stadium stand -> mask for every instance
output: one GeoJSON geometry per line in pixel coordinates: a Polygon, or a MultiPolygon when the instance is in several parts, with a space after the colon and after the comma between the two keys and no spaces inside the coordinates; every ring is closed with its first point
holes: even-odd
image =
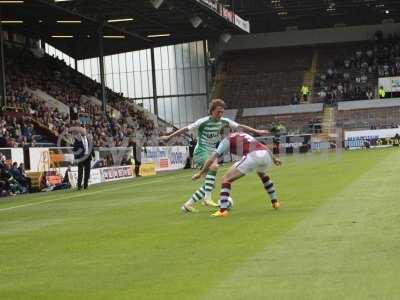
{"type": "Polygon", "coordinates": [[[270,115],[288,114],[301,113],[306,113],[321,112],[323,109],[323,105],[318,103],[314,104],[293,105],[281,106],[260,107],[252,108],[243,108],[243,117],[270,115]]]}
{"type": "Polygon", "coordinates": [[[319,53],[319,64],[318,62],[319,74],[315,77],[313,92],[312,96],[315,102],[325,102],[329,104],[342,100],[359,100],[368,99],[368,95],[376,95],[376,75],[373,70],[372,63],[372,58],[367,55],[371,48],[371,42],[354,42],[352,43],[338,44],[322,46],[318,49],[319,53]]]}
{"type": "Polygon", "coordinates": [[[226,101],[229,108],[253,107],[268,106],[286,105],[290,104],[292,95],[298,91],[300,86],[302,85],[305,71],[310,68],[312,57],[312,49],[307,47],[292,47],[294,48],[276,49],[269,49],[238,51],[234,51],[225,53],[221,62],[222,66],[217,68],[218,72],[215,79],[222,82],[215,84],[223,86],[214,95],[216,98],[221,97],[226,101]]]}
{"type": "Polygon", "coordinates": [[[315,100],[330,103],[345,100],[370,100],[377,97],[377,77],[383,77],[398,76],[400,73],[400,40],[397,34],[389,34],[387,38],[379,38],[380,34],[376,33],[374,40],[359,42],[329,45],[320,47],[319,52],[319,74],[315,82],[313,96],[315,100]]]}
{"type": "Polygon", "coordinates": [[[337,126],[346,129],[367,129],[390,128],[395,128],[399,126],[400,122],[400,99],[387,99],[383,100],[360,101],[342,102],[338,103],[337,121],[337,126]]]}
{"type": "Polygon", "coordinates": [[[153,133],[156,134],[154,118],[150,118],[148,113],[129,102],[119,95],[108,90],[109,102],[114,109],[109,106],[108,119],[105,119],[101,111],[101,102],[93,96],[98,95],[99,84],[93,81],[67,66],[64,62],[46,55],[41,58],[37,58],[30,52],[19,52],[14,49],[8,53],[14,60],[7,73],[8,92],[7,97],[8,106],[18,108],[34,117],[39,126],[47,124],[48,129],[54,134],[48,138],[54,142],[59,134],[77,122],[71,122],[84,118],[83,122],[88,124],[93,132],[95,145],[103,147],[121,145],[123,139],[138,130],[143,131],[143,135],[150,144],[153,133]]]}
{"type": "MultiPolygon", "coordinates": [[[[77,1],[70,3],[56,3],[45,1],[19,1],[8,3],[2,2],[2,19],[25,19],[16,23],[20,26],[13,27],[14,22],[2,22],[1,58],[2,80],[2,110],[0,118],[0,147],[4,147],[0,156],[0,196],[24,193],[30,190],[40,191],[45,187],[64,184],[54,162],[66,163],[64,155],[59,155],[49,147],[55,146],[63,132],[72,126],[86,126],[93,138],[94,145],[100,153],[103,147],[113,148],[122,146],[139,147],[139,155],[143,146],[159,146],[158,135],[163,134],[174,125],[160,119],[130,99],[103,86],[68,66],[74,60],[76,69],[78,62],[100,56],[102,60],[105,56],[145,49],[154,49],[159,47],[205,40],[209,35],[209,28],[202,30],[193,27],[187,17],[177,18],[177,14],[171,14],[171,10],[200,15],[213,30],[213,34],[248,32],[248,23],[233,13],[230,20],[222,14],[216,14],[213,6],[197,1],[177,1],[173,7],[145,1],[135,2],[135,10],[129,11],[133,18],[143,18],[142,22],[110,24],[102,20],[126,15],[126,7],[120,3],[113,7],[112,16],[106,16],[109,12],[109,4],[97,2],[88,5],[77,1]],[[31,168],[31,178],[28,185],[23,163],[18,170],[12,157],[22,160],[29,159],[31,152],[35,153],[37,160],[50,162],[51,171],[37,166],[31,168]],[[46,47],[52,47],[68,57],[68,64],[62,59],[44,54],[46,47]],[[174,33],[161,38],[152,39],[151,34],[159,34],[169,26],[159,25],[163,23],[173,24],[174,33]],[[64,40],[64,36],[57,36],[55,32],[69,31],[77,39],[64,40]],[[67,19],[77,19],[85,26],[70,26],[67,19]],[[122,35],[124,39],[116,41],[107,39],[122,35]],[[17,147],[23,148],[15,153],[11,150],[17,147]],[[129,144],[125,146],[126,138],[130,139],[129,144]],[[37,146],[44,146],[45,152],[40,152],[42,148],[37,146]],[[41,25],[32,27],[32,22],[41,25]]],[[[157,93],[153,91],[148,98],[155,104],[153,111],[157,111],[157,93]]],[[[183,138],[175,139],[176,146],[184,144],[183,138]]],[[[155,71],[155,61],[148,60],[151,69],[155,71]]],[[[156,88],[155,76],[150,79],[151,85],[156,88]]],[[[99,161],[111,161],[109,157],[100,157],[99,161]]],[[[130,163],[128,157],[124,157],[124,164],[130,163]]],[[[175,157],[173,164],[180,163],[179,158],[175,157]]],[[[217,9],[223,8],[222,4],[218,4],[217,9]]],[[[225,14],[232,11],[224,9],[225,14]]]]}
{"type": "Polygon", "coordinates": [[[323,113],[323,105],[318,103],[314,104],[309,104],[269,107],[247,108],[243,109],[242,117],[238,118],[239,122],[244,123],[256,128],[269,128],[272,124],[277,123],[282,124],[287,130],[287,132],[291,134],[320,132],[323,113]]]}
{"type": "Polygon", "coordinates": [[[226,52],[217,71],[216,80],[220,88],[216,91],[227,101],[229,108],[239,109],[238,119],[246,124],[258,127],[265,127],[272,122],[280,122],[285,124],[290,131],[296,131],[309,130],[308,124],[318,121],[316,127],[331,132],[335,125],[346,129],[359,128],[385,128],[397,126],[400,121],[397,111],[397,100],[381,102],[377,98],[377,85],[378,77],[400,76],[400,37],[395,33],[383,38],[380,32],[376,32],[373,39],[366,41],[361,41],[321,45],[310,47],[299,47],[282,49],[278,52],[274,49],[246,50],[226,52]],[[293,94],[298,93],[307,73],[316,59],[316,71],[314,75],[310,101],[314,103],[325,103],[328,107],[318,109],[320,113],[313,115],[309,112],[302,114],[303,105],[288,105],[293,94]],[[297,54],[301,55],[302,59],[298,59],[297,54]],[[340,101],[351,101],[349,104],[340,101]],[[339,101],[339,107],[335,108],[339,101]]]}
{"type": "MultiPolygon", "coordinates": [[[[400,39],[395,33],[385,38],[377,33],[372,40],[321,45],[281,47],[277,48],[237,50],[225,52],[211,71],[214,81],[213,98],[223,98],[227,103],[226,116],[254,127],[265,128],[277,123],[284,125],[289,133],[318,133],[326,129],[329,133],[334,125],[345,128],[377,128],[397,126],[400,122],[398,106],[394,101],[363,101],[376,98],[377,77],[400,75],[400,39]],[[306,82],[311,82],[312,103],[296,105],[299,101],[293,101],[294,96],[306,82]],[[337,101],[360,100],[347,103],[341,102],[336,109],[337,101]]],[[[166,132],[172,126],[121,95],[106,88],[107,108],[102,112],[101,85],[70,67],[62,60],[36,51],[30,51],[28,45],[33,47],[34,41],[28,42],[21,47],[6,41],[7,71],[6,75],[7,91],[7,106],[1,120],[0,147],[35,147],[39,145],[55,144],[59,135],[67,128],[84,123],[93,134],[96,147],[123,147],[125,139],[143,140],[145,145],[158,145],[157,136],[166,132]]],[[[52,44],[78,60],[98,56],[95,39],[87,39],[91,46],[86,49],[74,38],[69,46],[55,39],[52,44]]],[[[161,46],[147,39],[147,32],[144,39],[134,34],[129,37],[141,43],[112,43],[104,50],[107,55],[133,50],[161,46]]],[[[73,15],[77,9],[84,13],[86,8],[77,3],[72,6],[66,4],[61,10],[40,0],[30,7],[32,14],[45,8],[47,13],[55,8],[60,14],[73,15]]],[[[178,5],[198,6],[198,1],[177,2],[175,6],[160,11],[165,19],[171,18],[169,9],[177,9],[178,5]]],[[[154,9],[149,2],[141,6],[153,14],[154,9]]],[[[97,29],[98,23],[88,18],[89,23],[97,29]]],[[[181,139],[174,142],[180,146],[185,142],[181,139]]],[[[214,20],[213,26],[218,26],[220,20],[214,20]]],[[[178,38],[175,42],[192,41],[178,38]]],[[[174,37],[168,37],[169,45],[174,37]]],[[[199,38],[195,32],[195,41],[199,38]]],[[[219,2],[218,7],[223,7],[219,2]]]]}
{"type": "Polygon", "coordinates": [[[34,122],[30,119],[20,113],[5,113],[0,118],[0,147],[8,147],[13,148],[18,146],[23,147],[26,145],[33,147],[37,145],[37,139],[40,137],[35,130],[34,122]]]}
{"type": "Polygon", "coordinates": [[[290,133],[294,133],[320,131],[323,106],[318,104],[291,105],[293,94],[298,94],[304,81],[305,72],[310,69],[313,58],[313,49],[309,47],[290,47],[282,49],[263,49],[239,51],[233,51],[225,53],[217,69],[215,88],[215,97],[221,96],[226,101],[229,108],[238,110],[238,121],[259,128],[266,128],[275,122],[282,123],[290,133]]]}

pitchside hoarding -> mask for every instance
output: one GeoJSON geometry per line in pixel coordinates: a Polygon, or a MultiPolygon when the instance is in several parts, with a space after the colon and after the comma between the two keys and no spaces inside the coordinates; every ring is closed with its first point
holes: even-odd
{"type": "Polygon", "coordinates": [[[101,180],[102,182],[106,182],[119,180],[124,179],[133,178],[133,175],[132,168],[129,164],[128,166],[118,166],[112,167],[100,168],[101,180]]]}
{"type": "Polygon", "coordinates": [[[387,92],[400,92],[400,77],[398,76],[394,77],[389,77],[379,78],[378,80],[378,84],[380,88],[382,86],[386,93],[387,92]]]}
{"type": "MultiPolygon", "coordinates": [[[[133,172],[131,166],[117,166],[115,167],[108,167],[95,169],[91,169],[90,172],[89,185],[101,183],[105,182],[116,181],[120,180],[133,178],[133,172]]],[[[75,188],[77,183],[78,173],[77,171],[72,171],[68,173],[71,186],[75,188]]]]}
{"type": "Polygon", "coordinates": [[[183,169],[185,165],[189,154],[188,147],[184,146],[170,146],[166,147],[147,147],[143,148],[142,153],[142,163],[148,163],[153,162],[155,165],[156,171],[167,171],[174,170],[183,169]]]}
{"type": "MultiPolygon", "coordinates": [[[[186,163],[189,153],[187,146],[168,146],[164,147],[146,147],[142,149],[141,158],[142,163],[154,163],[157,171],[166,171],[183,169],[186,163]]],[[[50,155],[49,148],[30,148],[30,155],[31,171],[45,171],[50,169],[50,155]]],[[[73,155],[69,154],[63,154],[70,165],[73,161],[73,155]]],[[[19,162],[19,161],[23,162],[23,156],[15,154],[12,160],[19,162]]],[[[58,165],[58,167],[63,167],[63,165],[58,165]]],[[[22,147],[20,150],[22,155],[22,147]]],[[[119,153],[113,152],[117,155],[119,153]]],[[[125,147],[120,149],[126,149],[125,147]]]]}
{"type": "MultiPolygon", "coordinates": [[[[98,184],[102,182],[101,178],[101,174],[100,169],[91,169],[90,171],[90,175],[88,184],[90,185],[94,184],[98,184]]],[[[77,184],[78,172],[76,171],[71,171],[68,173],[69,181],[70,183],[72,188],[76,188],[77,184]]]]}
{"type": "Polygon", "coordinates": [[[344,147],[347,149],[354,149],[380,147],[386,147],[396,145],[396,147],[399,143],[400,137],[400,128],[392,128],[390,129],[367,130],[355,131],[346,131],[344,134],[344,147]]]}

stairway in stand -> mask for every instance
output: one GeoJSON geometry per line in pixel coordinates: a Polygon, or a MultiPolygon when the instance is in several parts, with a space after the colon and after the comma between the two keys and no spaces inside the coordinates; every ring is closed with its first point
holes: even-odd
{"type": "Polygon", "coordinates": [[[321,139],[328,141],[336,139],[337,135],[336,125],[336,121],[337,107],[324,106],[322,125],[322,128],[321,139]]]}
{"type": "Polygon", "coordinates": [[[312,61],[310,68],[310,70],[306,71],[304,74],[303,86],[308,86],[310,90],[307,102],[303,101],[303,99],[301,96],[301,102],[302,104],[307,103],[313,103],[312,94],[312,89],[314,85],[315,73],[316,75],[319,56],[319,52],[317,48],[315,48],[314,51],[312,61]]]}

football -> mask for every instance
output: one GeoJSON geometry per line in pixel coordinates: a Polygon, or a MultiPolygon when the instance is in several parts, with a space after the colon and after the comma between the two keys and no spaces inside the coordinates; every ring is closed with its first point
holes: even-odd
{"type": "MultiPolygon", "coordinates": [[[[228,201],[228,205],[226,209],[228,210],[232,209],[234,203],[232,197],[229,196],[228,201]]],[[[219,207],[221,207],[221,204],[219,200],[219,207]]]]}
{"type": "Polygon", "coordinates": [[[229,197],[228,199],[229,203],[229,206],[226,208],[229,210],[233,208],[234,202],[232,198],[233,197],[229,197]]]}

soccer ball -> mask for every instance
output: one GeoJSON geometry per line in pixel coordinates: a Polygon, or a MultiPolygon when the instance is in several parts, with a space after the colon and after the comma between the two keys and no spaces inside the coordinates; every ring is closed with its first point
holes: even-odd
{"type": "Polygon", "coordinates": [[[229,210],[233,208],[234,202],[232,198],[232,197],[229,196],[228,201],[228,205],[227,210],[229,210]]]}

